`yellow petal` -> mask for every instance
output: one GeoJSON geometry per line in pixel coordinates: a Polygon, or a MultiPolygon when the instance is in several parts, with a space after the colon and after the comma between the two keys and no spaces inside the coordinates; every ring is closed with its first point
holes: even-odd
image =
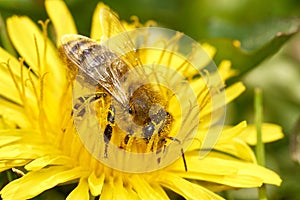
{"type": "Polygon", "coordinates": [[[109,10],[109,7],[103,3],[101,2],[100,4],[99,2],[94,12],[92,19],[91,33],[90,37],[93,39],[97,40],[101,40],[100,39],[103,34],[100,22],[100,9],[105,8],[109,10]]]}
{"type": "Polygon", "coordinates": [[[21,160],[15,159],[13,160],[2,160],[0,163],[0,172],[2,172],[8,169],[10,169],[14,167],[22,166],[26,165],[29,161],[30,160],[26,160],[20,159],[21,160]]]}
{"type": "MultiPolygon", "coordinates": [[[[217,139],[217,144],[221,145],[222,143],[226,144],[230,143],[231,140],[241,134],[243,130],[247,127],[247,124],[245,120],[237,125],[232,127],[233,126],[225,126],[217,139]]],[[[196,150],[194,149],[199,149],[201,146],[201,141],[203,141],[205,139],[209,139],[209,136],[207,136],[208,130],[204,129],[198,129],[198,130],[197,134],[190,147],[189,146],[189,151],[196,150]]],[[[217,132],[219,129],[219,127],[210,127],[213,133],[216,129],[217,132]]],[[[211,138],[214,139],[216,138],[211,138]]]]}
{"type": "Polygon", "coordinates": [[[45,3],[46,10],[50,19],[53,24],[54,28],[55,28],[57,45],[59,46],[60,42],[60,38],[65,34],[76,34],[77,32],[75,23],[72,16],[67,7],[64,1],[60,0],[46,0],[45,3]]]}
{"type": "Polygon", "coordinates": [[[160,194],[157,193],[149,184],[149,182],[144,179],[143,176],[138,175],[134,175],[130,177],[130,182],[134,189],[137,193],[140,198],[143,199],[160,199],[160,194]]]}
{"type": "Polygon", "coordinates": [[[56,76],[52,81],[56,81],[56,88],[60,88],[57,84],[59,85],[65,77],[65,72],[63,68],[58,66],[63,66],[58,56],[57,51],[49,39],[46,39],[46,45],[45,42],[45,38],[40,30],[35,23],[31,21],[28,17],[22,17],[14,16],[7,19],[7,29],[11,40],[21,56],[24,58],[29,65],[37,74],[41,73],[42,74],[48,72],[52,73],[56,76]],[[46,59],[44,56],[45,47],[46,49],[46,59]],[[42,71],[38,70],[40,66],[42,71]],[[39,54],[39,59],[37,58],[39,54]],[[37,61],[40,60],[40,63],[37,61]],[[38,47],[35,46],[38,45],[38,47]],[[46,63],[43,62],[46,61],[46,63]]]}
{"type": "Polygon", "coordinates": [[[207,43],[202,43],[204,44],[201,44],[202,49],[203,48],[210,58],[213,58],[216,52],[216,48],[207,43]]]}
{"type": "Polygon", "coordinates": [[[186,172],[183,170],[181,162],[177,161],[169,168],[172,172],[177,174],[185,178],[192,179],[208,181],[226,185],[233,187],[241,188],[256,187],[260,187],[263,183],[272,184],[277,186],[281,184],[281,180],[279,176],[274,172],[258,165],[242,161],[223,159],[215,157],[208,156],[203,159],[199,159],[199,156],[195,155],[186,155],[186,159],[187,163],[188,171],[186,172]],[[206,170],[202,166],[206,166],[206,170]]]}
{"type": "Polygon", "coordinates": [[[231,68],[231,62],[228,60],[224,60],[219,64],[218,69],[218,70],[223,80],[226,80],[236,75],[237,75],[237,71],[232,69],[231,68]]]}
{"type": "Polygon", "coordinates": [[[13,129],[11,130],[0,130],[0,136],[5,137],[7,137],[6,138],[8,142],[10,137],[11,139],[9,140],[16,142],[3,144],[3,146],[0,146],[0,160],[3,159],[34,159],[39,157],[44,156],[50,153],[57,154],[62,153],[52,145],[48,144],[44,137],[37,132],[36,130],[32,130],[28,129],[29,130],[21,129],[13,129]]]}
{"type": "Polygon", "coordinates": [[[242,131],[244,131],[247,126],[247,122],[245,121],[243,121],[238,124],[239,125],[233,126],[225,126],[219,139],[218,140],[218,144],[225,143],[230,143],[228,142],[242,133],[242,131]]]}
{"type": "MultiPolygon", "coordinates": [[[[280,126],[276,125],[277,124],[264,123],[262,126],[262,139],[264,143],[271,142],[278,140],[284,137],[284,135],[280,126]]],[[[256,143],[256,126],[254,125],[248,125],[248,127],[244,130],[240,136],[241,139],[245,141],[249,144],[251,145],[255,145],[256,143]]]]}
{"type": "Polygon", "coordinates": [[[103,173],[99,176],[101,177],[97,177],[94,171],[93,171],[88,178],[88,182],[91,194],[94,196],[97,196],[101,194],[102,189],[104,182],[105,177],[105,173],[103,173]]]}
{"type": "MultiPolygon", "coordinates": [[[[22,91],[21,83],[23,85],[27,77],[23,77],[23,80],[21,80],[20,75],[20,69],[17,75],[15,73],[12,78],[12,76],[9,71],[7,64],[10,65],[9,66],[12,70],[17,68],[17,67],[21,68],[19,62],[16,67],[12,64],[14,63],[9,61],[8,64],[7,61],[3,61],[3,63],[0,63],[0,79],[1,80],[0,85],[0,95],[14,102],[19,104],[23,104],[23,103],[20,96],[20,91],[22,91]],[[19,91],[16,86],[16,84],[20,89],[19,91]],[[14,76],[15,80],[13,78],[14,76]]],[[[25,92],[25,96],[24,97],[30,103],[34,102],[35,104],[35,99],[34,92],[28,87],[24,87],[25,92]]],[[[25,70],[25,74],[23,73],[24,75],[28,73],[25,70]]],[[[2,53],[1,50],[0,48],[0,53],[2,53]]],[[[0,61],[1,62],[2,58],[0,61]]]]}
{"type": "MultiPolygon", "coordinates": [[[[20,63],[15,57],[11,55],[6,51],[0,47],[0,55],[1,55],[0,59],[0,63],[8,63],[11,69],[15,76],[20,77],[20,71],[21,71],[20,67],[20,63]]],[[[23,72],[24,80],[29,79],[27,71],[23,72]]],[[[34,81],[37,81],[36,77],[32,76],[34,77],[32,77],[34,81]]]]}
{"type": "MultiPolygon", "coordinates": [[[[0,99],[0,114],[3,118],[3,120],[7,120],[11,122],[13,122],[18,126],[22,128],[27,128],[31,127],[31,124],[24,110],[24,108],[16,104],[10,102],[1,98],[0,99]]],[[[32,114],[34,114],[33,112],[32,114]]]]}
{"type": "Polygon", "coordinates": [[[70,193],[66,199],[67,200],[87,200],[91,199],[89,197],[89,193],[88,184],[86,179],[81,178],[77,187],[70,193]]]}
{"type": "MultiPolygon", "coordinates": [[[[221,92],[217,94],[213,97],[213,102],[210,101],[203,109],[202,111],[201,109],[202,116],[207,115],[208,118],[212,117],[210,116],[210,112],[211,114],[213,108],[213,110],[217,110],[219,108],[220,108],[229,103],[239,96],[245,89],[245,87],[241,82],[237,82],[225,89],[225,96],[224,98],[224,94],[221,92]]],[[[205,121],[205,119],[202,120],[205,121]]],[[[208,119],[207,121],[209,121],[208,119]]]]}
{"type": "Polygon", "coordinates": [[[13,181],[8,184],[2,189],[0,193],[2,198],[8,200],[20,200],[32,198],[36,196],[44,191],[53,187],[59,184],[76,179],[80,177],[83,177],[87,174],[80,169],[82,168],[77,168],[69,169],[65,167],[57,166],[53,166],[48,168],[37,171],[27,173],[27,174],[20,178],[13,181]]]}
{"type": "Polygon", "coordinates": [[[8,99],[19,104],[22,104],[22,102],[20,99],[20,97],[18,91],[15,86],[15,84],[10,75],[6,70],[5,72],[2,66],[4,66],[0,64],[0,77],[1,81],[0,86],[0,95],[3,96],[8,99]]]}
{"type": "Polygon", "coordinates": [[[122,178],[122,174],[117,172],[116,171],[115,177],[111,176],[106,179],[104,183],[102,191],[100,196],[100,200],[114,199],[119,200],[117,199],[131,200],[131,199],[135,200],[140,199],[132,189],[127,186],[124,185],[122,178]]]}
{"type": "Polygon", "coordinates": [[[224,158],[230,159],[232,156],[232,159],[237,159],[253,163],[256,163],[256,159],[255,155],[250,147],[243,141],[239,139],[236,138],[226,144],[219,144],[217,143],[214,148],[219,151],[224,152],[224,158]]]}
{"type": "Polygon", "coordinates": [[[7,129],[5,130],[0,130],[0,136],[5,137],[19,138],[18,144],[40,144],[45,143],[46,140],[45,139],[38,131],[39,130],[31,129],[7,129]]]}
{"type": "MultiPolygon", "coordinates": [[[[1,142],[0,143],[0,147],[2,147],[16,141],[20,141],[25,138],[26,138],[26,136],[32,137],[36,138],[40,138],[38,134],[37,137],[35,137],[33,136],[39,133],[35,130],[29,130],[31,129],[25,130],[15,129],[9,130],[5,129],[7,130],[0,130],[0,138],[1,142]]],[[[38,140],[40,139],[36,139],[38,140]]]]}
{"type": "Polygon", "coordinates": [[[152,188],[160,195],[160,199],[163,200],[169,200],[169,198],[165,191],[160,185],[156,184],[151,184],[152,188]]]}
{"type": "Polygon", "coordinates": [[[106,180],[103,186],[103,188],[100,196],[100,200],[115,199],[114,196],[114,195],[116,191],[114,185],[114,183],[112,177],[109,177],[108,180],[106,180]]]}
{"type": "Polygon", "coordinates": [[[115,177],[114,184],[115,190],[114,197],[116,200],[121,199],[125,199],[123,200],[129,199],[127,200],[131,199],[135,199],[136,196],[132,197],[132,195],[129,196],[129,195],[127,191],[124,187],[123,178],[122,174],[118,175],[120,176],[116,175],[115,177]]]}
{"type": "Polygon", "coordinates": [[[40,157],[34,160],[25,166],[25,169],[29,171],[36,171],[41,169],[47,166],[52,165],[60,165],[68,167],[70,167],[74,166],[73,160],[69,157],[61,155],[55,155],[54,152],[50,155],[47,155],[43,157],[40,157]]]}
{"type": "Polygon", "coordinates": [[[0,87],[0,95],[10,100],[19,104],[22,104],[22,102],[19,95],[18,91],[15,86],[15,84],[10,75],[7,71],[4,71],[3,67],[4,66],[0,64],[0,80],[1,78],[0,87]]]}
{"type": "Polygon", "coordinates": [[[42,146],[39,144],[35,145],[31,144],[32,145],[26,144],[13,144],[15,145],[11,145],[0,148],[1,153],[0,158],[1,159],[16,159],[14,158],[23,159],[33,159],[46,155],[47,152],[52,152],[50,151],[54,149],[49,146],[45,146],[47,145],[42,146]]]}
{"type": "Polygon", "coordinates": [[[134,189],[128,186],[125,186],[125,189],[127,193],[127,199],[130,200],[140,200],[141,199],[138,195],[134,189]]]}
{"type": "MultiPolygon", "coordinates": [[[[211,160],[215,159],[209,156],[204,158],[200,158],[199,153],[200,152],[192,153],[194,154],[187,153],[185,156],[186,161],[187,165],[188,173],[192,174],[193,173],[197,174],[198,172],[200,177],[202,173],[203,174],[207,174],[210,175],[210,174],[214,176],[217,175],[221,176],[234,174],[237,173],[237,169],[233,167],[228,165],[224,165],[224,166],[220,168],[220,164],[219,162],[215,162],[215,163],[211,160]]],[[[184,168],[182,159],[180,159],[167,168],[167,170],[174,171],[184,171],[184,168]]]]}
{"type": "Polygon", "coordinates": [[[209,152],[205,149],[215,148],[220,151],[224,151],[225,153],[221,155],[225,158],[229,158],[243,156],[239,159],[243,159],[247,160],[252,161],[252,151],[248,149],[248,151],[244,152],[243,151],[246,147],[233,141],[245,129],[247,125],[245,121],[244,121],[233,127],[232,126],[222,127],[216,126],[205,128],[199,126],[195,138],[191,144],[188,148],[187,153],[195,150],[199,152],[201,157],[205,156],[209,152]],[[236,148],[239,146],[245,148],[236,148]],[[234,146],[235,143],[237,146],[234,146]]]}
{"type": "MultiPolygon", "coordinates": [[[[36,84],[38,79],[24,66],[19,61],[4,50],[0,48],[0,82],[0,95],[20,105],[24,105],[25,100],[28,106],[32,108],[29,113],[34,116],[38,111],[34,109],[36,104],[36,97],[34,93],[33,88],[29,86],[27,87],[24,86],[29,79],[36,84]],[[29,78],[29,73],[31,75],[29,78]]],[[[27,115],[27,113],[21,113],[25,111],[22,107],[19,108],[14,104],[3,99],[2,98],[0,103],[1,107],[4,107],[0,112],[4,116],[12,121],[16,121],[20,120],[21,121],[16,123],[22,128],[21,123],[25,121],[27,117],[20,118],[14,115],[19,110],[19,116],[23,114],[27,115]],[[12,108],[17,109],[14,112],[12,108]]]]}
{"type": "Polygon", "coordinates": [[[245,87],[243,83],[242,82],[239,82],[235,83],[227,88],[226,89],[226,104],[230,103],[232,101],[238,97],[241,93],[245,91],[246,88],[245,87]]]}
{"type": "MultiPolygon", "coordinates": [[[[215,140],[216,142],[215,146],[214,147],[215,150],[220,151],[217,155],[223,157],[221,158],[234,159],[239,159],[251,162],[256,162],[255,156],[252,151],[246,143],[239,139],[237,139],[242,132],[244,131],[247,126],[247,124],[245,120],[237,125],[232,127],[233,126],[225,126],[218,136],[218,138],[214,138],[214,136],[207,136],[208,131],[204,129],[199,129],[194,141],[192,143],[187,152],[195,150],[199,152],[201,147],[201,141],[204,141],[204,139],[209,140],[215,140]],[[224,153],[219,153],[222,152],[224,153]]],[[[214,127],[212,127],[209,129],[213,132],[219,131],[219,129],[214,127]]],[[[215,153],[211,152],[210,156],[215,153]]]]}
{"type": "Polygon", "coordinates": [[[20,140],[20,137],[16,136],[10,136],[4,135],[0,135],[0,147],[1,147],[7,144],[20,140]]]}
{"type": "Polygon", "coordinates": [[[164,173],[154,177],[155,182],[159,183],[163,186],[174,191],[182,196],[187,199],[194,199],[196,198],[205,200],[218,199],[223,199],[223,198],[206,189],[205,188],[200,186],[201,185],[194,184],[180,177],[170,173],[166,172],[164,172],[164,173]]]}
{"type": "Polygon", "coordinates": [[[15,47],[19,53],[25,60],[33,70],[37,74],[43,77],[43,86],[39,87],[36,86],[38,91],[43,87],[43,97],[45,105],[48,105],[45,108],[45,113],[47,114],[48,118],[52,122],[59,120],[57,113],[61,106],[57,100],[64,96],[65,90],[63,89],[66,85],[66,73],[65,68],[62,62],[58,56],[56,49],[49,39],[46,39],[45,37],[36,25],[27,17],[21,17],[13,16],[7,20],[7,26],[10,37],[15,47]]]}

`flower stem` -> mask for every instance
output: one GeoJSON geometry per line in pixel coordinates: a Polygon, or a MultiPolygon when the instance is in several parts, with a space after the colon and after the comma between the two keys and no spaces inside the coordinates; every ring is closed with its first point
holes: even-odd
{"type": "MultiPolygon", "coordinates": [[[[256,88],[255,90],[254,105],[255,112],[256,126],[257,137],[256,152],[257,161],[259,165],[264,166],[265,164],[265,151],[264,144],[262,141],[262,133],[263,113],[263,98],[262,91],[260,88],[256,88]]],[[[258,190],[259,199],[262,200],[267,200],[267,194],[266,185],[263,184],[258,190]]]]}

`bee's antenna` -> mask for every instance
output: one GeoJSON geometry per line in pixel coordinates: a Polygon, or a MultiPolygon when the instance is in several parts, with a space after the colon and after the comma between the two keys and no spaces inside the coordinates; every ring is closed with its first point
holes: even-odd
{"type": "MultiPolygon", "coordinates": [[[[185,170],[187,173],[188,168],[187,170],[187,165],[184,152],[183,148],[181,148],[181,154],[183,161],[185,170]]],[[[181,143],[182,142],[178,139],[173,137],[166,137],[169,139],[173,141],[175,141],[179,143],[180,145],[181,143]]]]}
{"type": "Polygon", "coordinates": [[[181,149],[182,159],[183,159],[185,171],[187,172],[188,168],[187,170],[187,165],[184,152],[182,147],[181,149]]]}

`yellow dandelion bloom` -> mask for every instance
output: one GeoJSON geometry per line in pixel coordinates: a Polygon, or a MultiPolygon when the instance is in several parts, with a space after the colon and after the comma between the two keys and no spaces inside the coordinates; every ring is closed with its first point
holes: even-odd
{"type": "MultiPolygon", "coordinates": [[[[4,49],[0,48],[0,114],[1,118],[0,143],[0,171],[18,167],[25,172],[21,177],[8,183],[0,192],[2,199],[7,200],[27,199],[32,198],[49,189],[59,185],[71,183],[78,183],[76,188],[68,195],[67,199],[88,199],[92,196],[100,196],[100,199],[169,199],[165,189],[171,190],[187,199],[223,199],[215,193],[226,189],[259,187],[263,184],[281,185],[281,178],[274,172],[256,164],[256,159],[248,144],[255,144],[255,131],[249,128],[244,121],[233,127],[224,126],[211,152],[199,159],[199,152],[208,149],[200,149],[202,143],[205,139],[211,122],[210,118],[212,110],[207,94],[198,92],[205,91],[202,77],[194,77],[189,80],[193,91],[198,91],[197,99],[201,111],[200,116],[201,122],[197,129],[195,137],[185,150],[184,155],[187,167],[186,171],[181,157],[173,163],[163,168],[147,172],[133,173],[120,171],[103,164],[87,149],[77,132],[74,122],[74,112],[72,104],[73,78],[59,55],[57,48],[62,45],[60,39],[66,34],[77,34],[76,27],[71,15],[63,1],[55,1],[49,0],[45,2],[48,14],[56,34],[56,46],[47,36],[47,26],[48,22],[40,23],[42,30],[27,17],[13,16],[7,20],[7,30],[13,44],[21,58],[17,59],[9,54],[4,49]]],[[[101,9],[110,10],[106,5],[99,3],[95,11],[92,23],[91,38],[98,40],[104,35],[102,26],[110,26],[110,21],[101,21],[98,17],[101,9]]],[[[241,94],[245,89],[242,83],[237,83],[225,88],[226,102],[217,102],[217,108],[231,101],[241,94]]],[[[263,126],[264,142],[273,141],[282,137],[281,130],[274,126],[268,124],[263,126]],[[270,131],[276,131],[275,135],[265,134],[270,131]]],[[[231,69],[229,61],[223,61],[218,67],[222,82],[234,75],[235,71],[231,69]]],[[[173,63],[176,67],[177,58],[160,53],[161,63],[173,63]]],[[[144,51],[141,56],[144,62],[148,59],[158,58],[156,52],[144,51]]],[[[208,55],[213,57],[216,49],[206,44],[202,44],[208,55]]],[[[152,151],[142,142],[136,145],[136,151],[152,151]]],[[[136,19],[132,25],[122,21],[125,28],[130,29],[141,26],[136,19]]],[[[217,127],[210,127],[210,131],[221,130],[217,127]]],[[[186,71],[187,80],[193,71],[186,71]]],[[[111,143],[119,143],[115,137],[111,143]]],[[[130,151],[134,151],[134,140],[130,151]]],[[[153,150],[159,147],[152,145],[153,150]]],[[[102,139],[99,144],[104,146],[102,139]]],[[[113,156],[108,150],[108,156],[113,156]]],[[[122,144],[124,148],[130,146],[122,144]]],[[[175,101],[171,106],[177,105],[175,101]]],[[[171,129],[176,129],[176,124],[171,129]]]]}

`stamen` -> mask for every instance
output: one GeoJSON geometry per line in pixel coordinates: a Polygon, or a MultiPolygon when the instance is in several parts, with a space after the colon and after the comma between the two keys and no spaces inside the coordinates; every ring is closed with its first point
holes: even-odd
{"type": "Polygon", "coordinates": [[[200,110],[202,110],[211,100],[211,93],[210,88],[208,88],[210,80],[209,78],[209,74],[210,74],[208,70],[206,70],[206,69],[202,71],[205,73],[202,78],[203,78],[204,82],[205,84],[206,82],[206,86],[204,86],[202,90],[198,92],[197,97],[197,99],[202,99],[202,100],[200,104],[200,110]],[[203,95],[202,96],[202,97],[199,96],[203,95]]]}
{"type": "Polygon", "coordinates": [[[24,79],[24,73],[23,75],[24,71],[23,73],[24,63],[24,59],[22,58],[19,59],[20,65],[20,71],[21,85],[22,89],[21,89],[24,96],[25,96],[25,85],[24,82],[25,84],[24,79]]]}
{"type": "MultiPolygon", "coordinates": [[[[22,102],[23,102],[23,106],[28,115],[26,116],[31,116],[29,115],[32,111],[30,107],[27,102],[26,93],[26,83],[28,80],[29,79],[25,80],[24,79],[24,66],[25,68],[24,61],[26,61],[22,58],[19,58],[20,68],[20,72],[21,86],[21,90],[22,94],[21,94],[23,98],[21,98],[22,102]]],[[[34,122],[32,118],[29,118],[29,119],[31,122],[31,124],[34,124],[34,122]]],[[[28,70],[28,73],[30,73],[30,70],[28,70]]]]}
{"type": "Polygon", "coordinates": [[[29,68],[28,73],[28,77],[29,79],[28,80],[30,83],[33,89],[34,94],[37,102],[38,104],[38,99],[39,99],[37,90],[33,80],[31,70],[30,69],[32,68],[29,68]]]}
{"type": "Polygon", "coordinates": [[[162,41],[158,41],[157,43],[162,42],[164,46],[161,54],[157,62],[159,65],[161,63],[165,53],[166,53],[167,44],[166,43],[163,39],[162,41]]]}
{"type": "Polygon", "coordinates": [[[139,18],[136,16],[134,15],[130,17],[130,20],[134,22],[131,23],[137,28],[144,26],[139,22],[139,18]]]}
{"type": "Polygon", "coordinates": [[[38,44],[36,36],[34,34],[34,39],[35,47],[37,58],[37,62],[38,72],[36,72],[39,77],[41,74],[41,62],[39,52],[38,44]]]}
{"type": "Polygon", "coordinates": [[[47,41],[48,37],[47,28],[50,21],[48,18],[45,22],[44,22],[40,20],[39,19],[38,24],[40,24],[42,28],[44,46],[43,53],[43,66],[46,67],[47,62],[46,58],[47,52],[47,41]]]}
{"type": "Polygon", "coordinates": [[[153,20],[149,20],[145,23],[145,27],[153,27],[157,26],[157,22],[156,22],[153,20]]]}
{"type": "MultiPolygon", "coordinates": [[[[188,58],[184,61],[187,62],[189,65],[188,61],[190,60],[193,60],[198,49],[197,44],[193,43],[192,45],[193,45],[192,51],[189,53],[188,58]]],[[[191,68],[187,65],[184,65],[185,67],[183,71],[183,73],[186,73],[188,69],[189,69],[191,68]]],[[[198,69],[198,67],[200,66],[194,66],[197,67],[197,71],[198,69]]]]}
{"type": "MultiPolygon", "coordinates": [[[[170,39],[170,41],[169,41],[167,46],[171,46],[170,52],[177,52],[178,48],[178,45],[179,41],[183,35],[183,33],[177,32],[176,32],[175,36],[170,39]]],[[[173,53],[170,53],[168,60],[168,66],[171,66],[171,62],[173,55],[173,53]]]]}
{"type": "Polygon", "coordinates": [[[18,84],[17,79],[17,78],[13,72],[10,66],[9,61],[11,60],[8,60],[7,63],[3,63],[6,65],[11,77],[12,77],[12,79],[19,94],[21,100],[24,104],[25,99],[26,99],[24,95],[23,97],[23,94],[18,84]]]}
{"type": "MultiPolygon", "coordinates": [[[[22,58],[20,58],[20,74],[21,88],[19,85],[17,80],[18,78],[13,72],[10,66],[9,60],[8,59],[7,63],[3,63],[6,65],[12,79],[18,92],[23,107],[25,112],[26,112],[27,116],[32,116],[29,114],[32,114],[32,111],[30,107],[27,102],[26,93],[26,89],[25,91],[26,85],[26,83],[28,80],[24,80],[24,69],[22,68],[26,67],[24,65],[24,59],[22,58]]],[[[28,71],[29,77],[29,82],[31,80],[31,84],[33,84],[33,78],[32,80],[31,77],[31,73],[29,69],[28,71]]],[[[31,124],[33,124],[35,123],[33,118],[27,118],[30,120],[31,124]]],[[[33,85],[33,87],[35,96],[37,97],[37,94],[35,89],[33,85]]]]}

